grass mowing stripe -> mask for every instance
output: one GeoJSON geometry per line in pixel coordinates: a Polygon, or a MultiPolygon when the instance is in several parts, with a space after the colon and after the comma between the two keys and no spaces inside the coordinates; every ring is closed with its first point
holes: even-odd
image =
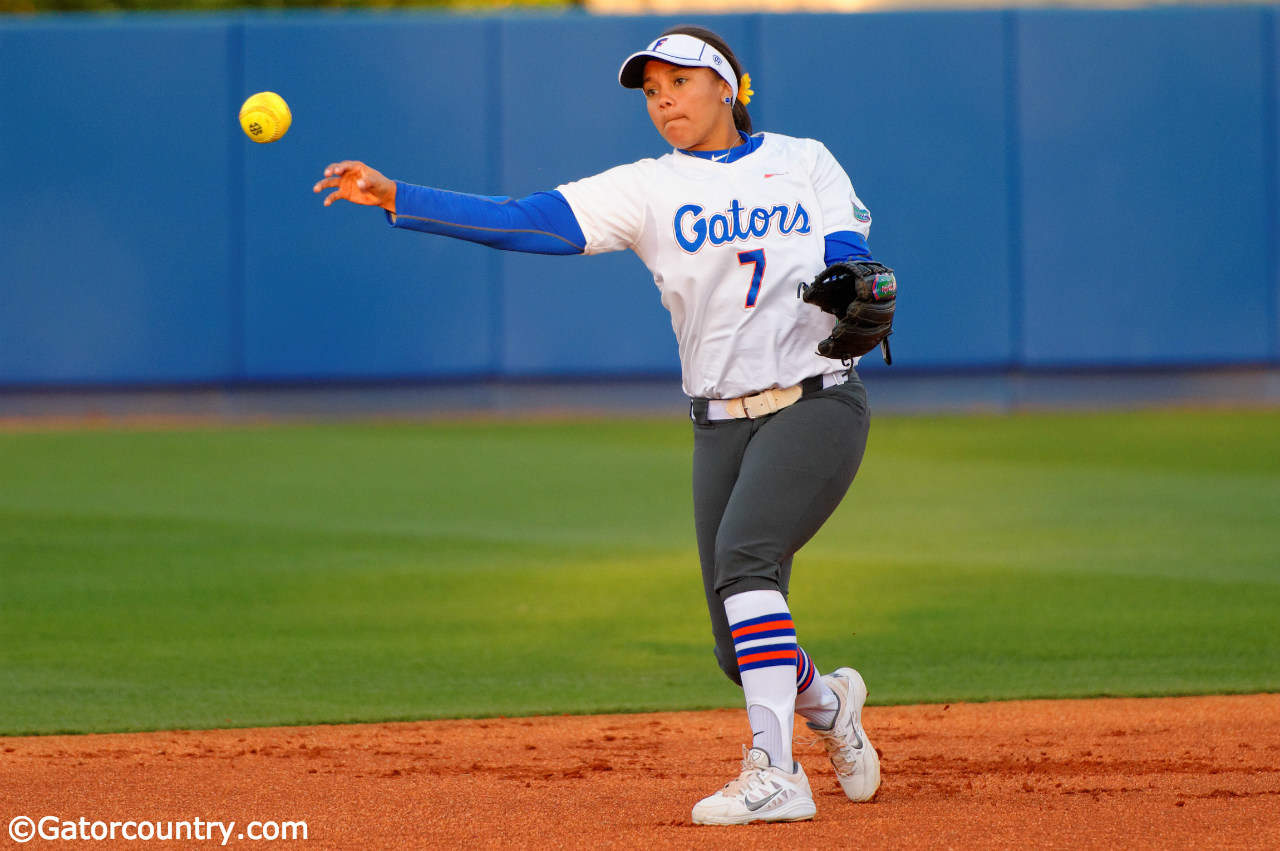
{"type": "MultiPolygon", "coordinates": [[[[0,434],[0,732],[25,733],[731,706],[741,699],[714,666],[698,575],[688,492],[690,439],[685,423],[623,421],[579,423],[293,426],[248,429],[0,434]]],[[[1280,534],[1280,413],[1170,413],[875,420],[870,450],[850,498],[797,560],[792,600],[801,640],[824,669],[851,663],[865,670],[878,702],[1280,690],[1280,534]]]]}

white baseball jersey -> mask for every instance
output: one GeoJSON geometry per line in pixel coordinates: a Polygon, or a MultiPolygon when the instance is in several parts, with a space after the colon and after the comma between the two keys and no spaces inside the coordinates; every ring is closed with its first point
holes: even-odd
{"type": "Polygon", "coordinates": [[[817,343],[828,336],[836,320],[797,297],[797,287],[824,269],[824,236],[841,230],[869,234],[870,216],[855,194],[849,178],[824,145],[816,141],[766,132],[758,149],[732,162],[716,162],[674,151],[656,159],[645,159],[557,187],[569,204],[583,232],[587,255],[631,248],[651,271],[678,340],[684,390],[690,397],[729,398],[796,384],[808,377],[843,370],[838,362],[815,354],[817,343]]]}

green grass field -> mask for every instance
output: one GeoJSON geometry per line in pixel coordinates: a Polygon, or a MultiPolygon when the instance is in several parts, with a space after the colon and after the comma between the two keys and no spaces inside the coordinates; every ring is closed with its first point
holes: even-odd
{"type": "MultiPolygon", "coordinates": [[[[711,658],[690,516],[690,427],[679,421],[287,426],[211,430],[0,433],[0,733],[13,734],[737,706],[741,699],[711,658]]],[[[1280,690],[1280,412],[1163,412],[1129,414],[877,419],[863,469],[838,514],[797,558],[791,600],[802,642],[823,669],[851,663],[866,673],[876,703],[1280,690]]]]}

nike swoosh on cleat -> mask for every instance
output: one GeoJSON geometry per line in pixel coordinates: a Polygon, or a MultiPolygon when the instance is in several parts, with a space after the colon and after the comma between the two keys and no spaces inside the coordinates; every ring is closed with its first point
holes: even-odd
{"type": "Polygon", "coordinates": [[[743,801],[748,810],[753,812],[757,811],[766,805],[780,794],[784,790],[778,789],[763,799],[753,801],[744,795],[743,801]]]}
{"type": "Polygon", "coordinates": [[[776,176],[788,174],[784,172],[785,173],[768,173],[764,174],[764,178],[770,178],[776,176]]]}

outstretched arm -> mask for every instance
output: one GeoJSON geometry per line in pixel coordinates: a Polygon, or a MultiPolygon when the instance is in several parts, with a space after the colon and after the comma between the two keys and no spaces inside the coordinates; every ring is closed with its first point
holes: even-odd
{"type": "Polygon", "coordinates": [[[390,180],[365,164],[355,161],[345,161],[327,166],[324,177],[312,190],[318,193],[327,187],[336,190],[324,199],[326,206],[339,199],[385,209],[392,226],[463,239],[502,249],[534,253],[563,255],[583,253],[586,240],[570,205],[558,191],[542,192],[520,199],[459,193],[390,180]]]}

